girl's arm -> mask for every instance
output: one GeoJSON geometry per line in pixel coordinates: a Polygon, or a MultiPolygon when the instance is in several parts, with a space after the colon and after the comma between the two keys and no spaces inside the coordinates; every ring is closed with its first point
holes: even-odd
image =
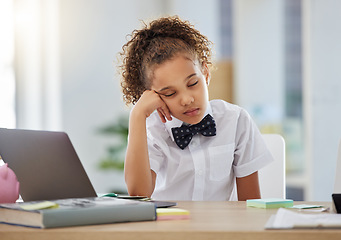
{"type": "Polygon", "coordinates": [[[137,102],[130,115],[129,124],[129,138],[125,162],[125,179],[129,195],[135,196],[137,195],[150,197],[154,191],[156,175],[150,168],[147,142],[146,123],[146,118],[157,108],[162,121],[171,120],[169,111],[166,105],[154,91],[147,90],[141,97],[139,101],[137,102]]]}
{"type": "Polygon", "coordinates": [[[239,178],[236,179],[237,188],[238,200],[241,201],[245,201],[248,199],[257,199],[261,198],[258,177],[258,171],[255,172],[245,177],[239,178]]]}

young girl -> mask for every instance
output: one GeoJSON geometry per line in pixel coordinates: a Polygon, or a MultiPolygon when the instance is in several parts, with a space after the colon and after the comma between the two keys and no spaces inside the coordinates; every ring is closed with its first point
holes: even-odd
{"type": "Polygon", "coordinates": [[[260,198],[260,193],[258,181],[258,170],[273,160],[257,128],[246,111],[239,107],[221,100],[209,101],[208,92],[208,85],[210,80],[211,50],[211,42],[188,22],[176,17],[165,17],[153,21],[141,30],[135,30],[132,35],[131,40],[124,45],[121,55],[123,59],[121,84],[125,102],[135,104],[130,114],[129,127],[129,138],[125,162],[125,179],[129,194],[148,196],[160,200],[244,200],[252,198],[260,198]]]}

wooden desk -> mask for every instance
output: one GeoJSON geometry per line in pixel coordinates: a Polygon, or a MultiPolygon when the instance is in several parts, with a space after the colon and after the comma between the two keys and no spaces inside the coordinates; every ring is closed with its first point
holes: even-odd
{"type": "MultiPolygon", "coordinates": [[[[125,240],[132,239],[137,240],[151,240],[156,239],[160,240],[183,239],[195,240],[208,239],[250,239],[254,240],[263,239],[283,239],[288,240],[299,239],[297,240],[307,239],[311,240],[318,239],[341,239],[341,229],[331,229],[323,230],[319,229],[291,230],[264,230],[264,226],[269,217],[277,211],[276,209],[269,209],[247,208],[245,202],[179,202],[178,207],[186,209],[191,212],[191,220],[178,220],[139,222],[99,225],[61,228],[55,229],[36,229],[0,224],[0,240],[10,239],[13,240],[34,240],[74,239],[85,240],[89,239],[94,240],[125,240]]],[[[317,203],[326,206],[331,206],[331,203],[317,203]]]]}

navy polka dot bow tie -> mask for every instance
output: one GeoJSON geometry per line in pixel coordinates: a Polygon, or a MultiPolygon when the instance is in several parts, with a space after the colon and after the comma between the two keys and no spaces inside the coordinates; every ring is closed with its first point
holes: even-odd
{"type": "Polygon", "coordinates": [[[194,125],[183,125],[180,127],[173,128],[171,129],[174,137],[175,143],[182,149],[184,149],[189,144],[192,139],[194,135],[200,133],[205,136],[215,136],[216,134],[216,125],[214,120],[212,116],[208,114],[207,114],[200,122],[194,125]]]}

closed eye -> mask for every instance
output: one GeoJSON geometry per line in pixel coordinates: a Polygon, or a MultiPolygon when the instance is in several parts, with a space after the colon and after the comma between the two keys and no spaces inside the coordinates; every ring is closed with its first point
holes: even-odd
{"type": "Polygon", "coordinates": [[[174,91],[173,93],[167,94],[161,94],[166,97],[170,97],[174,95],[175,93],[174,91]]]}
{"type": "Polygon", "coordinates": [[[194,83],[187,86],[190,87],[197,85],[195,84],[198,84],[199,81],[197,81],[194,83]]]}
{"type": "Polygon", "coordinates": [[[173,96],[176,92],[175,91],[167,94],[168,93],[161,93],[154,90],[155,92],[156,93],[161,96],[168,97],[169,97],[173,96]]]}

